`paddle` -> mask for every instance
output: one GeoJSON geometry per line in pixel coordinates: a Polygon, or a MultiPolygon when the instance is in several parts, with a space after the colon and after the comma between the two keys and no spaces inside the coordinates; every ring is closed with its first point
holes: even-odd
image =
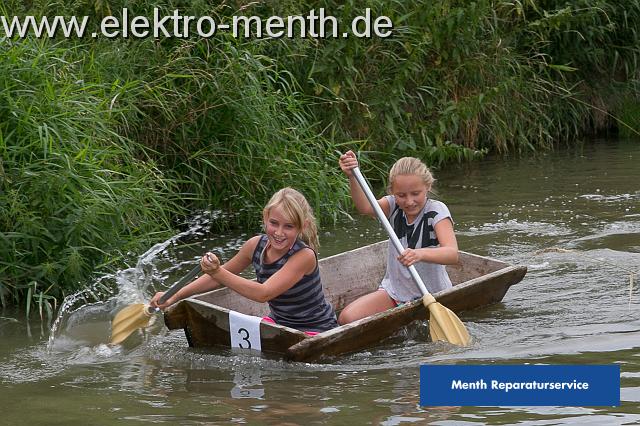
{"type": "MultiPolygon", "coordinates": [[[[145,304],[132,304],[119,311],[115,316],[112,322],[111,344],[114,345],[121,343],[132,333],[136,330],[147,327],[152,316],[161,310],[145,304]]],[[[159,300],[160,304],[165,303],[168,299],[194,279],[199,274],[201,270],[200,266],[198,265],[181,279],[166,291],[159,300]]]]}
{"type": "MultiPolygon", "coordinates": [[[[447,341],[456,345],[465,346],[469,344],[470,337],[465,327],[457,316],[453,312],[436,301],[434,297],[429,293],[419,274],[414,266],[410,265],[408,268],[413,279],[423,294],[423,305],[429,310],[429,323],[430,335],[433,341],[447,341]]],[[[401,253],[405,250],[369,187],[367,182],[357,166],[351,171],[362,189],[375,213],[387,232],[397,252],[401,253]]]]}

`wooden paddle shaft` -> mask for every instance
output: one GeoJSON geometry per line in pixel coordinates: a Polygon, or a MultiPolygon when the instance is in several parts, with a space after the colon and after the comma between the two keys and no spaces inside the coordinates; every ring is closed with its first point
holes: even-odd
{"type": "MultiPolygon", "coordinates": [[[[384,227],[399,255],[405,250],[392,227],[373,194],[366,180],[360,171],[358,167],[352,169],[353,175],[366,196],[376,215],[384,227]]],[[[413,264],[407,267],[413,279],[420,289],[423,295],[430,295],[425,285],[413,264]]]]}
{"type": "Polygon", "coordinates": [[[161,304],[165,303],[168,299],[189,283],[199,274],[201,270],[200,265],[198,265],[192,270],[187,274],[179,281],[168,289],[161,297],[158,302],[161,304]]]}

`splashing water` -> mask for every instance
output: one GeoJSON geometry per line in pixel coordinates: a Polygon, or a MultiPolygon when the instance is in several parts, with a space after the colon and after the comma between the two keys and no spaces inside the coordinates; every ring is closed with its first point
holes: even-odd
{"type": "Polygon", "coordinates": [[[192,268],[196,260],[180,261],[173,256],[171,248],[192,237],[204,235],[211,221],[220,218],[220,212],[206,212],[193,218],[187,230],[153,246],[138,258],[134,267],[124,269],[111,274],[103,275],[88,287],[66,297],[51,328],[46,351],[64,352],[89,347],[103,348],[99,351],[103,355],[114,351],[104,349],[109,339],[112,317],[124,306],[135,303],[142,303],[149,298],[149,293],[157,288],[162,288],[166,285],[165,280],[171,275],[179,274],[184,270],[192,268]]]}

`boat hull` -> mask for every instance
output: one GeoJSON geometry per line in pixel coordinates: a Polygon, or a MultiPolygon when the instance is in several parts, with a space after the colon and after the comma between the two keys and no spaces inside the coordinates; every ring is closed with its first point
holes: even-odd
{"type": "MultiPolygon", "coordinates": [[[[403,305],[313,336],[309,336],[295,329],[265,322],[260,322],[261,351],[278,354],[292,361],[315,361],[325,356],[333,356],[358,351],[372,346],[414,321],[427,319],[428,310],[424,308],[420,299],[403,305]]],[[[249,315],[261,317],[268,314],[268,305],[251,301],[225,288],[212,291],[179,302],[165,312],[165,323],[169,329],[184,329],[189,345],[193,347],[231,347],[229,314],[230,310],[249,315]]],[[[514,266],[491,258],[460,252],[459,264],[446,266],[453,284],[452,288],[433,294],[438,302],[455,312],[469,311],[501,301],[510,287],[522,280],[528,270],[523,266],[514,266]]],[[[384,274],[386,258],[387,242],[383,241],[323,259],[319,261],[324,290],[328,300],[338,312],[353,300],[376,289],[384,274]]]]}

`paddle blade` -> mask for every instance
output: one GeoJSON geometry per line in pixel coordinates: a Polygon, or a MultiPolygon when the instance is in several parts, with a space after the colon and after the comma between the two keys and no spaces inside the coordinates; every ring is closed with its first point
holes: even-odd
{"type": "Polygon", "coordinates": [[[458,317],[450,310],[439,303],[431,303],[427,306],[430,314],[429,319],[429,324],[430,334],[433,341],[445,341],[460,346],[468,346],[470,341],[470,337],[464,325],[458,317]]]}
{"type": "Polygon", "coordinates": [[[121,343],[135,331],[148,326],[152,315],[149,311],[147,306],[143,304],[134,304],[126,307],[117,313],[112,322],[111,344],[113,345],[121,343]]]}

